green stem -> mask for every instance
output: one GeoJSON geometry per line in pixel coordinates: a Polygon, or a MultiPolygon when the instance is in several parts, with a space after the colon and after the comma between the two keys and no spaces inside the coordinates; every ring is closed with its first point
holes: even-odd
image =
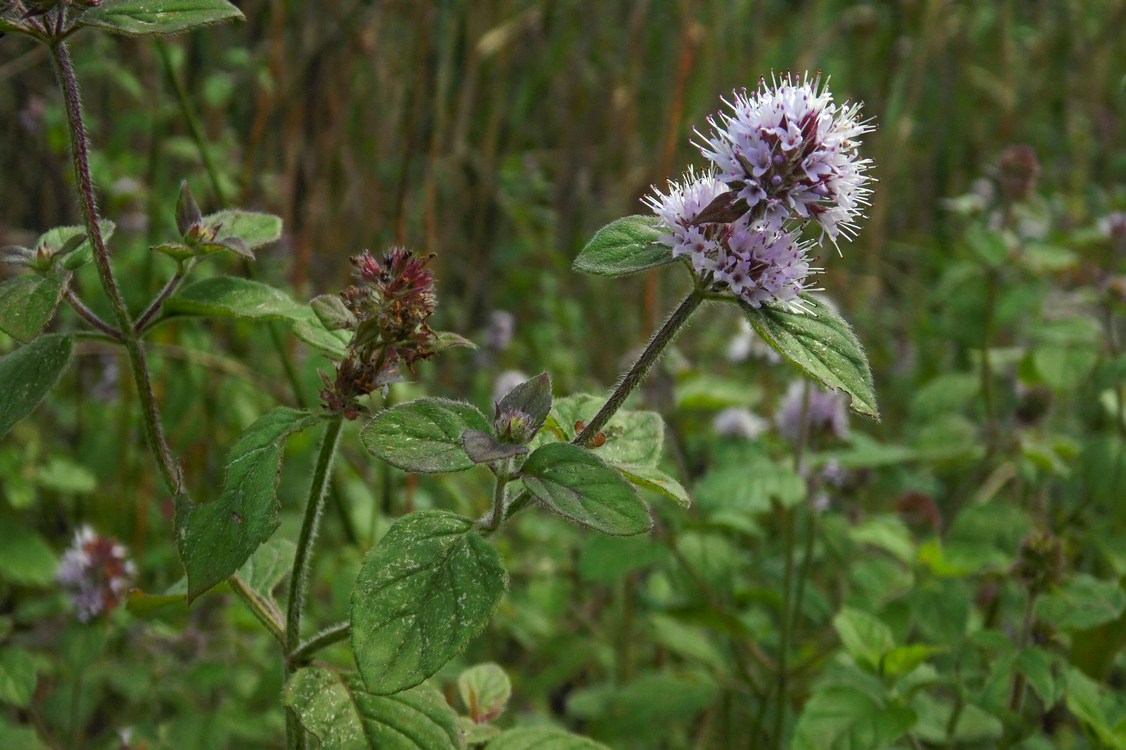
{"type": "Polygon", "coordinates": [[[239,596],[255,616],[266,628],[284,649],[286,641],[285,632],[281,619],[281,613],[272,602],[255,591],[244,581],[236,575],[228,578],[228,583],[234,593],[239,596]]]}
{"type": "Polygon", "coordinates": [[[300,642],[300,625],[313,549],[324,504],[327,488],[343,425],[343,415],[338,413],[332,416],[322,440],[321,446],[310,487],[303,521],[298,540],[291,578],[286,620],[286,650],[289,657],[298,649],[300,642]]]}
{"type": "Polygon", "coordinates": [[[68,282],[63,294],[64,298],[81,318],[87,322],[92,326],[117,341],[122,341],[123,337],[121,332],[109,324],[104,321],[85,305],[70,287],[68,282]]]}
{"type": "MultiPolygon", "coordinates": [[[[1018,653],[1027,647],[1034,621],[1034,607],[1036,599],[1036,593],[1029,592],[1026,599],[1017,646],[1018,653]]],[[[1025,690],[1025,675],[1019,671],[1014,674],[1009,704],[1010,710],[1018,715],[1023,706],[1025,690]]]]}
{"type": "MultiPolygon", "coordinates": [[[[343,425],[343,414],[333,414],[323,437],[308,496],[302,525],[299,535],[291,578],[285,628],[286,677],[292,674],[296,666],[294,655],[300,650],[300,627],[313,549],[324,504],[326,492],[343,425]]],[[[303,750],[305,746],[305,735],[294,712],[286,708],[287,749],[292,750],[303,750]]]]}
{"type": "Polygon", "coordinates": [[[499,462],[494,488],[492,513],[487,521],[482,525],[487,532],[495,531],[501,524],[505,518],[506,494],[506,487],[512,477],[512,459],[505,459],[499,462]]]}
{"type": "Polygon", "coordinates": [[[342,622],[325,629],[301,643],[293,653],[291,660],[297,664],[307,663],[317,651],[350,637],[351,633],[351,622],[342,622]]]}
{"type": "Polygon", "coordinates": [[[644,350],[619,382],[611,396],[595,416],[572,442],[577,445],[584,446],[605,426],[641,382],[668,344],[672,342],[695,310],[705,299],[705,293],[695,288],[668,317],[657,332],[651,337],[644,350]]]}
{"type": "Polygon", "coordinates": [[[64,99],[74,166],[84,225],[93,249],[93,258],[100,282],[112,309],[117,326],[122,335],[140,401],[147,442],[156,460],[163,479],[170,492],[178,498],[185,495],[181,473],[166,441],[143,347],[133,332],[132,321],[125,301],[112,271],[109,254],[99,222],[94,189],[89,167],[89,147],[83,119],[79,87],[67,44],[57,40],[50,45],[52,60],[64,99]]]}
{"type": "Polygon", "coordinates": [[[133,326],[134,336],[143,336],[149,324],[161,309],[164,302],[178,289],[190,270],[190,266],[181,265],[177,271],[169,280],[135,321],[133,326]]]}

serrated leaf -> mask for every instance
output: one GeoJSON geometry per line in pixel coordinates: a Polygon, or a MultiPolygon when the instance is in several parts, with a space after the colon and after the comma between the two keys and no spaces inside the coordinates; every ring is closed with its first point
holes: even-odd
{"type": "Polygon", "coordinates": [[[53,317],[63,294],[64,280],[62,274],[50,274],[45,276],[19,276],[0,283],[0,329],[22,343],[28,343],[42,331],[53,317]]]}
{"type": "Polygon", "coordinates": [[[115,33],[131,36],[172,35],[232,20],[244,20],[243,12],[225,0],[103,0],[102,4],[87,11],[80,16],[78,25],[99,28],[115,33]]]}
{"type": "Polygon", "coordinates": [[[432,341],[429,345],[429,349],[435,353],[439,353],[454,348],[461,348],[478,349],[475,343],[456,333],[447,331],[436,331],[432,341]]]}
{"type": "MultiPolygon", "coordinates": [[[[664,422],[658,413],[647,411],[620,410],[603,429],[607,441],[601,446],[594,449],[599,458],[609,463],[650,467],[656,467],[660,461],[664,436],[664,422]]],[[[564,441],[572,441],[576,435],[575,425],[577,421],[588,422],[596,415],[606,400],[589,394],[576,394],[554,400],[547,423],[564,441]]]]}
{"type": "Polygon", "coordinates": [[[470,716],[476,722],[491,722],[501,715],[511,696],[512,690],[510,681],[504,670],[496,663],[483,663],[467,669],[460,674],[457,681],[460,697],[470,716]]]}
{"type": "Polygon", "coordinates": [[[28,416],[53,388],[69,364],[73,346],[72,337],[60,335],[49,335],[40,337],[0,359],[0,417],[0,438],[4,437],[17,422],[28,416]]]}
{"type": "Polygon", "coordinates": [[[337,674],[324,667],[311,667],[297,670],[285,687],[284,704],[295,712],[303,728],[318,739],[324,750],[459,750],[463,747],[456,715],[438,691],[426,684],[394,695],[386,696],[371,694],[355,676],[337,674]]]}
{"type": "Polygon", "coordinates": [[[383,696],[414,687],[438,671],[484,628],[507,588],[507,577],[497,551],[475,531],[473,521],[447,511],[431,510],[413,513],[396,521],[378,544],[365,556],[352,595],[351,613],[353,654],[367,690],[383,696]]]}
{"type": "Polygon", "coordinates": [[[225,210],[207,216],[202,219],[203,225],[219,228],[213,241],[220,244],[235,238],[243,243],[245,253],[278,241],[282,233],[283,222],[280,217],[270,214],[238,210],[225,210]]]}
{"type": "Polygon", "coordinates": [[[1126,609],[1126,592],[1117,581],[1104,581],[1085,574],[1076,574],[1055,590],[1038,598],[1035,607],[1036,617],[1062,630],[1086,630],[1117,619],[1126,609]]]}
{"type": "Polygon", "coordinates": [[[848,323],[824,303],[809,295],[800,295],[807,312],[799,314],[771,304],[757,308],[741,305],[747,319],[753,327],[776,351],[806,374],[824,387],[842,390],[851,397],[850,410],[879,420],[879,416],[871,372],[863,349],[848,323]]]}
{"type": "Polygon", "coordinates": [[[803,502],[807,496],[806,483],[788,463],[757,459],[749,461],[745,466],[724,467],[709,472],[696,487],[696,497],[700,508],[728,511],[748,515],[769,512],[776,501],[782,508],[791,508],[803,502]]]}
{"type": "MultiPolygon", "coordinates": [[[[47,231],[37,239],[35,247],[47,247],[53,256],[58,255],[62,256],[61,264],[66,270],[74,270],[82,266],[91,259],[93,250],[91,242],[87,239],[85,226],[61,226],[47,231]],[[74,237],[84,238],[74,246],[74,237]],[[72,249],[63,254],[64,250],[69,247],[72,249]]],[[[108,243],[115,231],[115,224],[108,220],[102,220],[98,222],[104,242],[108,243]]]]}
{"type": "Polygon", "coordinates": [[[307,321],[311,314],[308,308],[298,303],[281,290],[260,282],[229,276],[220,276],[203,279],[189,284],[164,303],[166,313],[212,317],[242,318],[258,320],[275,319],[297,321],[307,321]]]}
{"type": "Polygon", "coordinates": [[[30,704],[37,682],[34,662],[31,656],[23,649],[7,646],[0,651],[0,701],[24,709],[30,704]]]}
{"type": "Polygon", "coordinates": [[[54,585],[57,562],[55,555],[45,540],[33,530],[9,522],[0,524],[0,579],[16,585],[38,587],[54,585]]]}
{"type": "Polygon", "coordinates": [[[658,219],[654,216],[632,215],[614,221],[598,230],[573,262],[573,270],[602,276],[619,277],[670,263],[675,260],[669,247],[659,243],[661,232],[658,219]]]}
{"type": "Polygon", "coordinates": [[[475,464],[487,463],[528,453],[528,448],[523,445],[508,443],[500,443],[489,434],[468,428],[462,435],[462,446],[466,453],[475,464]]]}
{"type": "Polygon", "coordinates": [[[318,423],[320,416],[280,406],[257,420],[246,429],[228,452],[224,485],[219,498],[211,502],[199,504],[184,500],[179,502],[176,513],[177,545],[189,579],[189,601],[236,572],[259,546],[270,538],[279,525],[280,506],[276,491],[285,439],[318,423]]]}
{"type": "Polygon", "coordinates": [[[525,462],[521,470],[523,483],[535,498],[552,510],[575,522],[606,534],[617,535],[633,535],[647,532],[653,525],[646,506],[638,497],[636,491],[620,474],[589,451],[568,443],[552,443],[536,449],[525,462]]]}
{"type": "Polygon", "coordinates": [[[657,469],[648,467],[619,464],[610,464],[631,483],[638,487],[659,493],[672,500],[683,508],[691,508],[691,500],[686,489],[674,478],[657,469]]]}
{"type": "Polygon", "coordinates": [[[791,750],[879,750],[891,746],[894,741],[909,731],[916,721],[916,713],[908,707],[895,703],[883,705],[872,697],[849,686],[833,685],[816,691],[806,703],[794,729],[791,750]]]}
{"type": "Polygon", "coordinates": [[[482,413],[469,404],[442,399],[427,398],[399,405],[376,415],[361,431],[361,441],[373,455],[405,471],[428,473],[457,472],[473,467],[476,463],[466,452],[461,438],[467,429],[489,434],[492,426],[482,413]]]}
{"type": "Polygon", "coordinates": [[[606,746],[588,738],[551,728],[523,728],[504,731],[486,746],[486,750],[610,750],[606,746]]]}
{"type": "Polygon", "coordinates": [[[126,609],[134,616],[142,619],[165,618],[170,619],[187,615],[188,611],[188,603],[187,598],[188,582],[184,576],[162,593],[158,594],[151,594],[138,589],[129,590],[126,601],[126,609]]]}

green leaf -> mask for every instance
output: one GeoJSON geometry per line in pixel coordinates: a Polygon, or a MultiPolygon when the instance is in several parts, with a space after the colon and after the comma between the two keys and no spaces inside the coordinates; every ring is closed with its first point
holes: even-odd
{"type": "Polygon", "coordinates": [[[794,729],[791,750],[880,750],[887,747],[912,728],[916,720],[916,713],[908,707],[898,704],[883,705],[865,693],[843,685],[834,685],[816,691],[806,703],[794,729]]]}
{"type": "Polygon", "coordinates": [[[0,525],[0,579],[17,585],[41,587],[54,585],[57,560],[50,547],[40,535],[32,530],[9,521],[0,525]]]}
{"type": "Polygon", "coordinates": [[[793,507],[804,501],[807,495],[806,483],[788,463],[759,459],[751,459],[744,465],[720,468],[709,472],[697,486],[696,493],[699,506],[704,509],[727,510],[745,514],[765,513],[771,511],[773,501],[785,508],[793,507]]]}
{"type": "Polygon", "coordinates": [[[1015,666],[1018,671],[1025,676],[1029,684],[1039,697],[1045,709],[1051,709],[1062,696],[1064,687],[1062,679],[1055,673],[1056,658],[1050,652],[1038,647],[1023,649],[1017,656],[1015,666]]]}
{"type": "Polygon", "coordinates": [[[669,247],[658,243],[662,233],[659,227],[659,221],[655,216],[631,215],[614,221],[598,230],[573,262],[573,270],[602,276],[619,277],[670,263],[675,260],[669,247]]]}
{"type": "Polygon", "coordinates": [[[848,323],[824,303],[809,295],[801,295],[802,301],[808,312],[800,314],[770,304],[757,308],[741,305],[748,320],[757,332],[781,355],[824,387],[842,390],[851,396],[850,407],[852,411],[878,420],[879,416],[871,373],[865,353],[848,323]]]}
{"type": "Polygon", "coordinates": [[[333,360],[341,360],[347,355],[348,345],[352,338],[352,332],[343,330],[329,331],[318,319],[310,319],[297,322],[293,325],[292,331],[296,337],[305,343],[333,360]]]}
{"type": "Polygon", "coordinates": [[[377,414],[361,431],[361,440],[370,453],[390,464],[406,471],[428,473],[456,472],[471,468],[476,464],[463,448],[462,437],[466,430],[475,430],[488,434],[492,433],[492,426],[482,413],[469,404],[442,399],[426,398],[403,404],[377,414]]]}
{"type": "Polygon", "coordinates": [[[188,582],[186,577],[182,577],[162,593],[156,594],[151,594],[138,589],[133,589],[128,593],[126,601],[126,608],[133,616],[143,619],[150,619],[159,618],[172,620],[184,617],[188,614],[188,605],[187,598],[188,582]]]}
{"type": "Polygon", "coordinates": [[[606,746],[587,738],[556,729],[548,728],[524,728],[505,731],[486,746],[486,750],[610,750],[606,746]]]}
{"type": "Polygon", "coordinates": [[[318,320],[322,324],[326,331],[335,331],[343,329],[352,329],[357,325],[357,319],[344,303],[341,297],[335,294],[323,294],[310,300],[309,305],[318,320]]]}
{"type": "Polygon", "coordinates": [[[474,463],[491,463],[495,461],[529,453],[526,445],[510,443],[501,443],[488,434],[477,430],[469,429],[462,434],[462,446],[466,453],[474,463]]]}
{"type": "Polygon", "coordinates": [[[521,473],[524,484],[536,499],[564,517],[603,533],[614,535],[628,535],[646,533],[653,526],[648,510],[631,485],[620,474],[589,451],[567,443],[552,443],[539,448],[531,454],[522,467],[521,473]]]}
{"type": "Polygon", "coordinates": [[[54,316],[63,292],[64,282],[62,274],[50,274],[42,277],[29,275],[19,276],[0,283],[0,329],[22,343],[28,343],[42,331],[54,316]]]}
{"type": "Polygon", "coordinates": [[[270,319],[279,319],[295,321],[307,321],[312,313],[308,308],[296,302],[284,292],[261,282],[229,276],[217,276],[190,283],[165,302],[164,309],[169,313],[210,317],[227,317],[259,320],[270,319]]]}
{"type": "MultiPolygon", "coordinates": [[[[656,412],[622,410],[617,413],[603,429],[606,437],[606,444],[594,449],[598,456],[607,462],[617,464],[656,467],[660,462],[664,436],[664,421],[656,412]]],[[[577,394],[555,400],[547,424],[564,440],[569,442],[576,436],[575,423],[581,421],[585,423],[592,420],[606,400],[589,394],[577,394]]]]}
{"type": "Polygon", "coordinates": [[[102,5],[88,10],[80,16],[78,25],[99,28],[115,33],[131,36],[172,35],[232,20],[244,20],[243,12],[225,0],[103,0],[102,5]]]}
{"type": "Polygon", "coordinates": [[[882,658],[895,648],[895,641],[891,628],[874,616],[862,611],[846,606],[833,619],[833,625],[847,652],[859,663],[875,671],[880,670],[882,658]]]}
{"type": "Polygon", "coordinates": [[[378,544],[365,557],[352,594],[351,614],[353,654],[368,691],[381,695],[392,694],[420,684],[462,651],[470,639],[481,631],[500,602],[508,582],[498,552],[475,531],[473,521],[446,511],[432,510],[413,513],[396,521],[378,544]]]}
{"type": "Polygon", "coordinates": [[[944,652],[945,648],[921,644],[914,644],[894,647],[883,656],[882,669],[884,673],[893,677],[907,674],[922,664],[932,656],[944,652]]]}
{"type": "Polygon", "coordinates": [[[248,251],[258,249],[279,240],[282,233],[282,219],[276,215],[238,210],[225,210],[203,217],[203,224],[218,229],[213,241],[219,245],[233,238],[240,240],[248,251]]]}
{"type": "Polygon", "coordinates": [[[236,573],[251,589],[268,598],[281,582],[286,579],[292,569],[296,551],[296,544],[291,540],[280,538],[271,538],[257,549],[236,573]]]}
{"type": "Polygon", "coordinates": [[[477,665],[466,670],[458,677],[458,690],[463,703],[474,722],[487,722],[496,719],[504,710],[511,696],[511,683],[505,671],[496,663],[487,663],[477,665]]]}
{"type": "Polygon", "coordinates": [[[391,696],[375,695],[365,690],[363,684],[354,675],[341,675],[321,666],[297,670],[286,685],[284,703],[296,713],[303,728],[318,739],[325,750],[460,750],[462,746],[456,715],[438,691],[426,684],[391,696]]]}
{"type": "Polygon", "coordinates": [[[1054,591],[1038,598],[1035,607],[1035,616],[1061,630],[1086,630],[1117,619],[1126,608],[1126,593],[1117,581],[1103,581],[1085,574],[1076,574],[1054,591]]]}
{"type": "Polygon", "coordinates": [[[684,508],[691,508],[691,500],[686,489],[674,478],[655,468],[617,464],[612,465],[631,483],[637,487],[656,492],[665,496],[684,508]]]}
{"type": "Polygon", "coordinates": [[[1126,750],[1126,723],[1123,719],[1121,706],[1113,694],[1104,689],[1100,684],[1090,679],[1078,669],[1068,668],[1065,674],[1066,686],[1066,704],[1069,711],[1092,731],[1105,746],[1119,750],[1126,750]]]}
{"type": "Polygon", "coordinates": [[[514,387],[502,398],[496,410],[502,414],[507,411],[519,411],[531,418],[527,433],[529,440],[541,429],[551,409],[552,403],[552,388],[550,376],[546,371],[537,376],[514,387]]]}
{"type": "Polygon", "coordinates": [[[69,364],[73,346],[70,336],[48,335],[39,338],[0,359],[0,417],[0,438],[4,437],[18,421],[29,415],[55,385],[69,364]]]}
{"type": "Polygon", "coordinates": [[[181,501],[176,507],[177,544],[189,579],[189,601],[236,572],[262,543],[269,539],[278,527],[280,507],[276,491],[284,442],[288,437],[317,423],[320,416],[279,406],[257,420],[246,429],[228,452],[224,487],[218,499],[203,504],[181,501]]]}
{"type": "MultiPolygon", "coordinates": [[[[41,235],[36,242],[36,247],[47,247],[52,256],[58,254],[63,256],[62,265],[69,270],[75,270],[89,261],[92,257],[93,247],[86,234],[85,226],[63,226],[54,228],[41,235]],[[78,242],[75,237],[83,237],[84,241],[78,242]],[[68,251],[63,254],[64,249],[68,251]]],[[[108,243],[115,230],[115,224],[108,220],[102,220],[98,222],[104,242],[108,243]]]]}
{"type": "Polygon", "coordinates": [[[46,745],[42,742],[32,727],[10,724],[7,719],[0,717],[0,747],[9,748],[19,748],[19,750],[48,750],[46,745]]]}
{"type": "Polygon", "coordinates": [[[916,550],[910,531],[905,524],[898,516],[886,514],[870,517],[849,529],[849,536],[853,542],[863,545],[870,545],[884,550],[909,567],[916,561],[916,550]]]}
{"type": "Polygon", "coordinates": [[[991,268],[999,268],[1009,260],[1009,248],[1008,241],[1004,232],[996,229],[992,229],[979,225],[973,225],[967,230],[965,238],[973,254],[991,268]]]}
{"type": "Polygon", "coordinates": [[[6,646],[0,653],[0,701],[21,708],[26,708],[30,704],[37,682],[34,662],[31,656],[22,649],[6,646]]]}

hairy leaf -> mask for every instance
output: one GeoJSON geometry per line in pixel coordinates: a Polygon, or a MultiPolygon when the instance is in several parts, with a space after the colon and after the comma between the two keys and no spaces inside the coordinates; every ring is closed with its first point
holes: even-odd
{"type": "Polygon", "coordinates": [[[486,750],[609,750],[606,746],[588,738],[551,728],[523,728],[505,731],[486,746],[486,750]]]}
{"type": "Polygon", "coordinates": [[[79,25],[104,29],[111,32],[131,36],[172,35],[232,20],[245,20],[242,12],[226,0],[103,0],[102,4],[87,11],[79,17],[79,25]]]}
{"type": "Polygon", "coordinates": [[[524,464],[521,473],[524,484],[536,499],[559,514],[580,524],[610,535],[628,535],[644,533],[651,528],[652,522],[647,507],[638,497],[635,489],[616,471],[587,450],[567,443],[552,443],[536,449],[524,464]]]}
{"type": "Polygon", "coordinates": [[[850,409],[859,414],[879,418],[872,377],[866,355],[848,323],[824,303],[809,295],[801,295],[808,312],[801,314],[790,312],[778,306],[765,305],[759,308],[741,305],[747,319],[758,333],[781,355],[824,387],[842,390],[851,397],[850,409]]]}
{"type": "Polygon", "coordinates": [[[218,276],[200,280],[187,285],[164,303],[165,312],[209,317],[240,318],[260,320],[269,319],[280,319],[294,321],[307,321],[312,314],[307,307],[298,303],[281,290],[260,282],[229,276],[218,276]]]}
{"type": "Polygon", "coordinates": [[[0,434],[0,438],[4,437],[18,421],[29,415],[55,385],[69,364],[73,346],[72,337],[61,335],[48,335],[39,338],[0,359],[0,434]]]}
{"type": "Polygon", "coordinates": [[[379,695],[392,694],[420,684],[462,651],[470,639],[481,631],[499,603],[508,583],[498,552],[475,531],[473,521],[446,511],[431,510],[413,513],[396,521],[378,544],[365,557],[353,591],[351,608],[352,644],[355,659],[368,690],[379,695]]]}
{"type": "Polygon", "coordinates": [[[354,675],[338,674],[324,667],[308,667],[295,672],[286,686],[284,701],[296,714],[303,728],[318,739],[324,750],[459,750],[463,747],[455,714],[438,691],[426,684],[389,696],[371,694],[354,675]]]}
{"type": "Polygon", "coordinates": [[[63,292],[64,281],[62,274],[50,274],[42,277],[29,275],[19,276],[0,283],[0,329],[22,343],[30,342],[42,331],[54,316],[63,292]]]}
{"type": "Polygon", "coordinates": [[[658,243],[661,235],[656,216],[632,215],[616,220],[598,230],[573,263],[574,270],[592,274],[613,277],[623,276],[670,263],[675,260],[669,247],[658,243]]]}
{"type": "Polygon", "coordinates": [[[311,427],[319,420],[319,416],[279,406],[257,420],[246,429],[228,452],[226,474],[223,489],[218,499],[202,504],[183,501],[177,507],[176,519],[178,548],[188,575],[189,601],[236,572],[259,546],[273,535],[279,524],[280,508],[276,493],[281,458],[285,440],[291,435],[311,427]]]}
{"type": "Polygon", "coordinates": [[[426,398],[393,407],[376,415],[361,431],[361,440],[370,453],[390,464],[406,471],[428,473],[456,472],[473,467],[476,463],[466,452],[461,438],[468,429],[490,434],[493,427],[481,412],[469,404],[442,399],[426,398]]]}

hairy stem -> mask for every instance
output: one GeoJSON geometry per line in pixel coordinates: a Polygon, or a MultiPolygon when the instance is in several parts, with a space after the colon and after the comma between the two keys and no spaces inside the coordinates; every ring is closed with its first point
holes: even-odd
{"type": "Polygon", "coordinates": [[[255,616],[266,628],[277,641],[284,647],[286,639],[280,612],[274,604],[254,590],[244,581],[236,575],[228,578],[228,583],[233,591],[239,596],[255,616]]]}
{"type": "Polygon", "coordinates": [[[293,653],[291,659],[295,664],[302,664],[308,662],[316,652],[333,644],[346,639],[350,637],[352,628],[350,622],[341,622],[327,628],[302,642],[293,653]]]}
{"type": "Polygon", "coordinates": [[[300,625],[313,549],[324,504],[327,489],[343,425],[343,414],[333,414],[323,437],[309,492],[303,521],[298,540],[291,578],[286,620],[286,650],[289,657],[298,649],[300,642],[300,625]]]}
{"type": "Polygon", "coordinates": [[[123,334],[117,329],[103,320],[87,307],[68,285],[64,291],[64,298],[81,318],[82,318],[92,326],[105,334],[118,341],[123,341],[123,334]]]}
{"type": "Polygon", "coordinates": [[[609,421],[620,408],[629,396],[639,385],[665,348],[670,344],[695,310],[705,299],[704,293],[695,288],[668,317],[657,332],[652,336],[641,354],[619,382],[611,396],[596,415],[573,441],[576,445],[585,446],[609,421]]]}
{"type": "Polygon", "coordinates": [[[182,265],[154,298],[149,305],[138,317],[133,326],[134,335],[141,336],[145,331],[147,326],[161,309],[164,302],[175,292],[186,277],[189,269],[182,265]]]}
{"type": "Polygon", "coordinates": [[[93,184],[89,166],[89,147],[83,119],[79,87],[68,47],[64,41],[55,41],[50,47],[52,60],[64,99],[73,160],[84,226],[93,248],[93,258],[102,288],[108,299],[125,346],[140,401],[147,442],[156,460],[163,479],[170,492],[177,497],[184,495],[181,473],[166,441],[143,347],[133,332],[132,320],[112,270],[108,250],[100,227],[93,184]]]}

